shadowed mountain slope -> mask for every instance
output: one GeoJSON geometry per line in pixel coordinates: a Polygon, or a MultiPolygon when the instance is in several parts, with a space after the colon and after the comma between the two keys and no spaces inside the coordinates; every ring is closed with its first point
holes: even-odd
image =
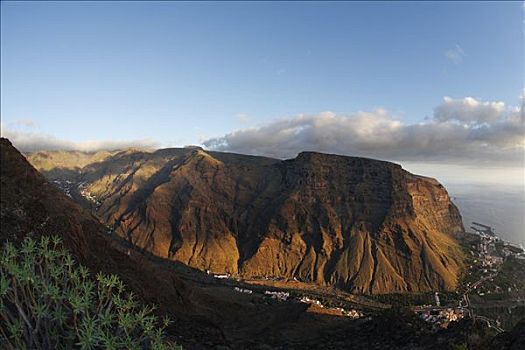
{"type": "Polygon", "coordinates": [[[205,151],[196,147],[145,152],[134,150],[118,152],[88,164],[75,173],[66,167],[48,168],[53,152],[48,152],[46,167],[41,164],[42,155],[29,154],[28,159],[51,179],[71,182],[75,198],[87,198],[97,216],[117,233],[134,244],[161,257],[169,258],[199,269],[230,273],[247,277],[267,276],[291,278],[323,285],[335,286],[357,293],[388,293],[454,289],[462,266],[462,253],[454,238],[455,233],[463,230],[460,213],[450,200],[446,191],[436,180],[410,174],[397,164],[369,159],[305,152],[292,159],[283,161],[269,158],[205,151]]]}
{"type": "Polygon", "coordinates": [[[159,308],[159,314],[169,314],[176,322],[177,334],[189,335],[183,342],[206,334],[205,339],[220,342],[224,340],[220,330],[212,324],[208,304],[214,300],[208,296],[203,295],[183,281],[174,273],[154,263],[144,256],[135,252],[108,235],[106,227],[87,210],[78,205],[45,179],[5,138],[0,138],[0,246],[7,241],[20,242],[27,236],[58,235],[63,239],[64,244],[72,253],[78,262],[88,267],[94,272],[101,271],[118,275],[138,295],[147,302],[156,304],[159,308]],[[208,319],[202,317],[201,314],[209,314],[208,319]]]}

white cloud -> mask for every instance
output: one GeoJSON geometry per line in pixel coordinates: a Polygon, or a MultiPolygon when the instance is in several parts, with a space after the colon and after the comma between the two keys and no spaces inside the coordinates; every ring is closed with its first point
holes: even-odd
{"type": "Polygon", "coordinates": [[[454,48],[445,51],[444,54],[446,58],[450,61],[455,64],[460,64],[463,60],[464,55],[465,57],[465,53],[464,51],[460,45],[456,44],[454,48]]]}
{"type": "MultiPolygon", "coordinates": [[[[522,95],[521,106],[511,107],[497,101],[484,101],[471,97],[456,99],[445,97],[442,103],[435,108],[433,116],[419,123],[405,123],[383,109],[349,114],[340,114],[325,112],[314,115],[298,115],[291,118],[278,120],[258,127],[241,129],[220,137],[201,139],[202,144],[210,149],[282,158],[294,157],[301,151],[314,151],[397,161],[428,162],[437,162],[449,164],[496,164],[523,167],[525,158],[525,121],[523,103],[525,99],[522,95]]],[[[97,140],[82,142],[73,142],[37,132],[33,122],[27,120],[1,124],[1,135],[10,139],[16,147],[25,152],[41,150],[79,150],[83,151],[110,150],[132,147],[147,148],[157,148],[161,145],[153,139],[130,140],[97,140]]]]}
{"type": "Polygon", "coordinates": [[[442,104],[436,107],[434,117],[421,123],[406,124],[390,115],[387,111],[380,109],[369,112],[359,112],[348,115],[341,115],[330,112],[325,112],[315,115],[299,115],[293,118],[278,120],[259,127],[239,130],[220,137],[207,140],[203,144],[210,149],[283,158],[293,157],[301,151],[315,151],[399,161],[432,161],[461,164],[466,163],[489,163],[493,162],[522,165],[525,148],[525,127],[522,107],[512,110],[500,102],[485,102],[470,98],[455,100],[451,98],[445,98],[442,104]]]}
{"type": "Polygon", "coordinates": [[[94,140],[82,142],[76,142],[60,139],[53,136],[35,132],[13,129],[11,123],[5,126],[2,122],[0,135],[9,139],[17,149],[23,152],[29,152],[45,150],[75,150],[89,152],[103,150],[112,150],[123,149],[132,147],[141,148],[157,148],[161,145],[156,141],[151,139],[131,140],[94,140]]]}
{"type": "Polygon", "coordinates": [[[503,115],[505,110],[505,104],[502,102],[483,102],[471,97],[466,97],[462,99],[453,99],[449,97],[444,97],[444,102],[434,110],[434,118],[440,121],[455,121],[467,123],[490,123],[495,121],[503,115]]]}

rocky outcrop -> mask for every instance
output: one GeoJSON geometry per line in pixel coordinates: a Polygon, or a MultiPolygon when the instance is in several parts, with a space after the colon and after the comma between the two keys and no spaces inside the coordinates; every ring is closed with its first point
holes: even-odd
{"type": "Polygon", "coordinates": [[[102,160],[88,164],[75,174],[68,172],[49,172],[48,176],[63,177],[80,185],[83,192],[93,198],[93,208],[101,220],[131,242],[161,257],[172,259],[202,270],[231,273],[247,277],[262,276],[293,278],[322,285],[336,286],[357,293],[387,293],[454,289],[462,266],[462,254],[454,238],[455,233],[463,230],[460,214],[450,200],[446,191],[436,180],[410,174],[397,164],[369,159],[305,152],[292,159],[283,161],[267,158],[192,149],[165,149],[154,152],[124,151],[110,155],[102,160]]]}

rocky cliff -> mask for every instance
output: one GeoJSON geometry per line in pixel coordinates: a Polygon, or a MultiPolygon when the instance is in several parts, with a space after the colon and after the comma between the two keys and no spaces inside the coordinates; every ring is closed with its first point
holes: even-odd
{"type": "Polygon", "coordinates": [[[28,155],[28,160],[54,180],[73,184],[70,190],[85,197],[99,218],[121,236],[161,257],[172,259],[199,269],[236,274],[246,277],[266,276],[292,278],[308,282],[339,287],[357,293],[386,293],[454,289],[462,266],[462,255],[453,234],[463,230],[460,214],[450,200],[446,191],[436,180],[410,174],[397,164],[369,159],[305,152],[290,160],[283,160],[207,151],[195,148],[148,151],[129,150],[97,157],[76,172],[68,171],[68,167],[44,169],[34,155],[28,155]]]}

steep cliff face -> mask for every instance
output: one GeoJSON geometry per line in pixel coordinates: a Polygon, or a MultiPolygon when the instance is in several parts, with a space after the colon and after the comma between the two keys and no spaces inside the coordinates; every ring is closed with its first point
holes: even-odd
{"type": "Polygon", "coordinates": [[[127,151],[114,154],[85,166],[78,174],[51,172],[47,174],[80,184],[80,190],[91,200],[97,215],[120,235],[159,256],[176,260],[196,268],[247,276],[272,276],[298,279],[323,285],[332,285],[359,293],[380,293],[453,289],[462,265],[462,255],[453,235],[463,229],[459,212],[451,202],[445,189],[435,180],[410,174],[396,164],[368,159],[304,152],[294,159],[282,161],[273,159],[192,149],[166,149],[153,152],[127,151]]]}

